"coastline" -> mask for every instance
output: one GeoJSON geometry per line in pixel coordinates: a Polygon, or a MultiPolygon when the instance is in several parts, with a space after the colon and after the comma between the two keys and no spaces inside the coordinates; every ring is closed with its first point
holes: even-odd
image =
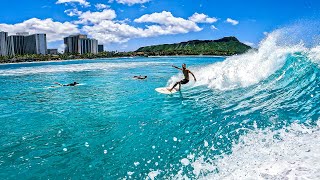
{"type": "MultiPolygon", "coordinates": [[[[101,58],[89,59],[85,58],[81,59],[70,59],[60,60],[62,59],[58,60],[51,60],[45,61],[47,60],[41,61],[33,61],[17,62],[1,62],[0,65],[15,64],[30,64],[37,63],[52,62],[60,62],[69,61],[67,62],[74,61],[89,60],[104,59],[112,59],[123,58],[121,57],[112,57],[108,58],[101,58]]],[[[128,58],[130,58],[129,56],[128,58]]]]}
{"type": "Polygon", "coordinates": [[[68,59],[64,60],[58,60],[42,61],[33,61],[17,62],[7,62],[9,63],[3,62],[5,63],[1,62],[0,65],[5,65],[10,64],[8,65],[21,64],[32,64],[36,63],[51,62],[60,62],[69,61],[73,61],[86,60],[84,59],[68,59]]]}
{"type": "Polygon", "coordinates": [[[111,59],[122,59],[129,58],[127,59],[134,58],[142,57],[145,58],[161,58],[178,57],[201,57],[208,58],[212,57],[219,58],[231,57],[229,56],[209,55],[173,55],[171,56],[134,56],[116,57],[111,57],[99,58],[89,59],[85,58],[81,59],[75,59],[55,60],[51,60],[45,61],[47,60],[42,61],[36,60],[38,61],[33,61],[15,62],[1,62],[0,65],[6,65],[23,64],[31,64],[35,63],[54,62],[60,62],[69,61],[67,62],[73,61],[90,60],[94,60],[111,59]]]}

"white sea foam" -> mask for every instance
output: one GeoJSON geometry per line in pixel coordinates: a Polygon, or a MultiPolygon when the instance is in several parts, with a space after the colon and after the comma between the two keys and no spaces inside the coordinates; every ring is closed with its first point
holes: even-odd
{"type": "MultiPolygon", "coordinates": [[[[253,50],[249,52],[242,55],[233,56],[226,59],[225,61],[216,63],[202,68],[191,69],[197,77],[197,81],[196,86],[201,85],[205,85],[211,88],[222,90],[226,90],[233,89],[241,87],[247,87],[267,78],[277,70],[281,68],[284,64],[288,55],[297,52],[306,51],[306,48],[304,48],[302,42],[295,45],[287,45],[282,42],[283,36],[284,36],[283,31],[279,30],[269,34],[267,38],[261,42],[257,51],[253,50]]],[[[180,75],[174,76],[169,80],[168,85],[171,85],[175,82],[181,79],[181,73],[180,75]]]]}
{"type": "Polygon", "coordinates": [[[152,180],[154,180],[156,176],[157,177],[160,173],[160,171],[158,170],[156,171],[152,171],[148,173],[148,177],[144,178],[147,180],[150,178],[152,180]]]}
{"type": "Polygon", "coordinates": [[[100,63],[89,63],[77,64],[55,65],[49,65],[30,67],[23,67],[15,69],[0,69],[0,76],[17,75],[37,74],[40,73],[49,73],[68,72],[78,72],[82,71],[103,70],[120,69],[131,68],[140,67],[154,65],[159,64],[163,64],[163,62],[122,62],[116,63],[102,62],[100,63]]]}
{"type": "MultiPolygon", "coordinates": [[[[190,166],[194,168],[193,173],[198,179],[320,179],[320,123],[315,127],[307,127],[301,124],[294,123],[290,127],[275,131],[267,130],[256,130],[241,137],[240,139],[240,143],[233,145],[232,154],[221,157],[216,157],[205,161],[203,156],[199,158],[195,159],[188,157],[186,158],[191,161],[190,166]]],[[[178,173],[174,179],[188,179],[183,175],[178,173]]],[[[180,161],[186,161],[185,157],[180,161]]]]}
{"type": "Polygon", "coordinates": [[[310,59],[314,62],[320,64],[320,46],[315,46],[317,47],[312,48],[308,54],[309,59],[310,59]]]}

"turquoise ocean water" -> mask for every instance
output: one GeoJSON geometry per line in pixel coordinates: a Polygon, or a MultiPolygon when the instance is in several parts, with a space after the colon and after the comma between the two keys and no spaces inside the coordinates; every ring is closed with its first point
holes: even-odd
{"type": "Polygon", "coordinates": [[[320,176],[320,139],[319,115],[320,109],[320,87],[319,52],[317,48],[302,50],[296,47],[272,49],[269,44],[267,48],[261,47],[258,52],[251,52],[244,55],[227,58],[221,57],[183,57],[127,58],[34,63],[0,65],[0,124],[0,179],[6,179],[178,179],[257,179],[296,177],[315,179],[320,176]],[[182,92],[171,95],[163,95],[156,92],[155,88],[169,85],[181,78],[181,74],[170,65],[180,65],[185,62],[198,80],[182,87],[182,92]],[[53,87],[55,82],[67,84],[76,81],[82,84],[75,87],[53,87]],[[133,75],[148,75],[148,80],[133,80],[133,75]]]}

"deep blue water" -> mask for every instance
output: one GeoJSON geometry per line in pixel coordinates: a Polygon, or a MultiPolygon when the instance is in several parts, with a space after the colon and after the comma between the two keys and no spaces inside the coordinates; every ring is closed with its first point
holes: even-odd
{"type": "MultiPolygon", "coordinates": [[[[218,160],[228,155],[238,153],[233,151],[233,146],[239,142],[239,138],[258,129],[268,129],[272,132],[290,126],[294,121],[314,128],[319,118],[320,106],[320,73],[318,64],[310,60],[303,53],[285,55],[285,60],[263,76],[260,71],[252,72],[257,79],[245,79],[251,74],[239,74],[241,68],[235,70],[224,64],[228,61],[232,64],[235,60],[226,60],[222,57],[181,57],[108,59],[0,65],[0,122],[2,126],[0,130],[0,179],[114,179],[131,178],[136,179],[155,178],[196,178],[205,177],[210,174],[220,174],[221,168],[206,169],[195,162],[212,165],[219,164],[218,160]],[[171,95],[160,94],[153,90],[158,87],[164,87],[179,79],[178,71],[170,66],[174,64],[179,66],[185,62],[198,78],[198,83],[192,81],[187,85],[182,87],[182,92],[171,95]],[[56,87],[55,82],[66,84],[76,81],[82,84],[75,87],[56,87]],[[148,75],[148,80],[133,80],[133,75],[148,75]],[[211,78],[211,73],[215,73],[215,79],[211,78]]],[[[242,65],[249,68],[248,62],[244,61],[242,65]]],[[[263,71],[263,67],[254,67],[263,71]]],[[[230,67],[238,67],[237,63],[230,67]]]]}

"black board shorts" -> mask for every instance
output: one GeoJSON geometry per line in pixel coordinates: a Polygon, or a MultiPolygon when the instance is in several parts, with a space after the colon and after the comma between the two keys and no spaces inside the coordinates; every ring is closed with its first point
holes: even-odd
{"type": "Polygon", "coordinates": [[[179,82],[182,84],[187,84],[189,81],[190,80],[184,79],[179,82]]]}

